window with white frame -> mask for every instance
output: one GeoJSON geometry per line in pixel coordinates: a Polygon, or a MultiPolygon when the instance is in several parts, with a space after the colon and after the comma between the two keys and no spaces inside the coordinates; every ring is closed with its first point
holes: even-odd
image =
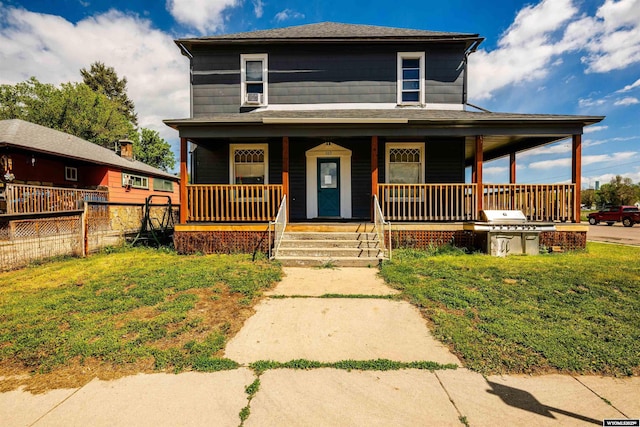
{"type": "Polygon", "coordinates": [[[230,147],[230,182],[233,184],[268,184],[268,144],[245,144],[241,145],[231,144],[230,147]]]}
{"type": "Polygon", "coordinates": [[[425,78],[425,52],[398,52],[397,57],[397,103],[401,105],[421,105],[425,103],[425,90],[424,86],[425,78]]]}
{"type": "Polygon", "coordinates": [[[267,54],[241,54],[241,103],[245,106],[256,106],[267,105],[268,91],[268,58],[267,54]]]}
{"type": "Polygon", "coordinates": [[[78,179],[78,171],[76,167],[65,167],[65,180],[68,181],[77,181],[78,179]]]}
{"type": "Polygon", "coordinates": [[[129,173],[122,173],[122,186],[131,188],[148,189],[149,187],[149,178],[147,177],[129,173]]]}
{"type": "Polygon", "coordinates": [[[424,182],[424,143],[386,143],[386,182],[392,184],[418,184],[424,182]]]}

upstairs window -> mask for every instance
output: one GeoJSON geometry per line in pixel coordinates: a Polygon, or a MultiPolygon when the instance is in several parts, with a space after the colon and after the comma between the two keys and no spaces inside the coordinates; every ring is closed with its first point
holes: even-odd
{"type": "Polygon", "coordinates": [[[243,106],[258,106],[267,105],[267,97],[268,93],[267,86],[268,69],[267,54],[248,54],[246,55],[241,55],[241,98],[243,106]]]}
{"type": "Polygon", "coordinates": [[[253,144],[251,145],[231,145],[231,163],[232,167],[231,174],[231,182],[234,184],[266,184],[268,180],[267,174],[268,166],[268,152],[266,144],[253,144]]]}
{"type": "Polygon", "coordinates": [[[424,104],[425,98],[424,94],[425,68],[425,56],[424,52],[399,52],[397,58],[397,103],[401,105],[420,105],[424,104]]]}
{"type": "Polygon", "coordinates": [[[386,151],[386,182],[392,184],[418,184],[424,182],[424,144],[420,143],[388,143],[386,151]]]}

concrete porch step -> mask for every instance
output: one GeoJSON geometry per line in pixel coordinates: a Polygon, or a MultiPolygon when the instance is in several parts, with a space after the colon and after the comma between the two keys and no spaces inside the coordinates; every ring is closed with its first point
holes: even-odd
{"type": "Polygon", "coordinates": [[[278,256],[277,259],[284,267],[325,267],[329,268],[334,267],[377,267],[382,260],[382,258],[372,257],[337,257],[333,258],[323,257],[312,257],[290,256],[278,256]]]}
{"type": "Polygon", "coordinates": [[[294,232],[286,231],[283,235],[283,240],[356,240],[360,241],[367,240],[377,240],[377,234],[369,232],[311,232],[306,231],[304,232],[294,232]]]}
{"type": "Polygon", "coordinates": [[[320,239],[316,240],[306,239],[283,239],[280,243],[280,249],[287,248],[310,248],[314,247],[327,248],[377,248],[380,246],[378,240],[357,240],[335,239],[320,239]]]}
{"type": "Polygon", "coordinates": [[[297,247],[280,247],[278,253],[278,258],[283,257],[308,257],[331,258],[349,257],[358,258],[377,257],[381,251],[377,248],[350,248],[304,247],[305,248],[297,247]]]}

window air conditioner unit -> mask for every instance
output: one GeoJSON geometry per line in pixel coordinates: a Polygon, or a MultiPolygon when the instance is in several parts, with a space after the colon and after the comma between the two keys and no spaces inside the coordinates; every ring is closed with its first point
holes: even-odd
{"type": "Polygon", "coordinates": [[[261,93],[247,93],[246,96],[246,104],[259,105],[263,103],[263,94],[261,93]]]}

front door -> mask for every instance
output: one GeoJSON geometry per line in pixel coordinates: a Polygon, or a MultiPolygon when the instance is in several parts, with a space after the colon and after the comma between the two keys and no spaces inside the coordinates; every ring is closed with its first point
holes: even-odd
{"type": "Polygon", "coordinates": [[[340,165],[340,158],[319,158],[317,170],[318,172],[317,184],[318,196],[318,217],[340,217],[340,179],[339,175],[340,165]]]}

